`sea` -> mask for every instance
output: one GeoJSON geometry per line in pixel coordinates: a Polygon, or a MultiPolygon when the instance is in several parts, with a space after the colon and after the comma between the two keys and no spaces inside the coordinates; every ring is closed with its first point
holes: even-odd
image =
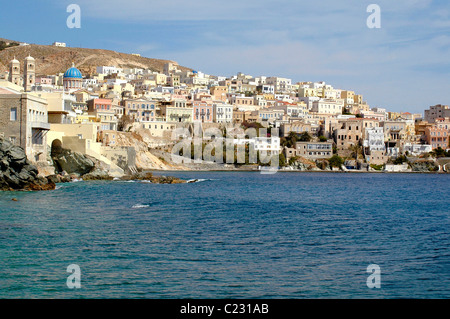
{"type": "Polygon", "coordinates": [[[279,172],[275,174],[261,174],[257,172],[158,172],[154,174],[174,176],[197,182],[182,184],[153,184],[140,181],[81,181],[57,185],[57,190],[38,192],[0,192],[0,298],[68,298],[116,298],[177,299],[192,298],[299,299],[334,298],[343,299],[450,298],[450,174],[333,173],[279,172]]]}

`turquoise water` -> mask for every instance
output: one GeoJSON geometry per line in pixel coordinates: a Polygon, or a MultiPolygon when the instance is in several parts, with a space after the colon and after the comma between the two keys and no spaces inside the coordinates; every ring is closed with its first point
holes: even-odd
{"type": "Polygon", "coordinates": [[[280,173],[269,175],[247,172],[178,172],[168,174],[188,179],[199,178],[205,180],[197,183],[169,185],[158,185],[136,182],[80,182],[60,185],[56,191],[0,193],[0,298],[450,298],[450,219],[449,175],[409,174],[280,173]],[[368,264],[378,264],[381,269],[381,289],[369,289],[366,284],[368,264]],[[81,268],[81,289],[68,289],[66,267],[75,263],[81,268]]]}

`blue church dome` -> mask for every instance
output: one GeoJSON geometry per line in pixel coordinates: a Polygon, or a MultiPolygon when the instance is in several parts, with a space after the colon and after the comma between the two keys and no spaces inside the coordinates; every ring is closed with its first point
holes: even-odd
{"type": "Polygon", "coordinates": [[[82,75],[80,71],[72,64],[72,67],[70,68],[65,72],[63,77],[66,78],[73,78],[82,79],[82,75]]]}

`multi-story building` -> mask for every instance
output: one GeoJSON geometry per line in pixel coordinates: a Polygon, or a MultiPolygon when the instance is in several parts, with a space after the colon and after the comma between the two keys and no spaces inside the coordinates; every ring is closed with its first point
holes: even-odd
{"type": "Polygon", "coordinates": [[[406,135],[406,125],[405,121],[396,121],[391,120],[387,121],[381,122],[381,126],[385,127],[384,128],[385,137],[385,141],[391,141],[393,142],[405,139],[406,135]]]}
{"type": "Polygon", "coordinates": [[[427,127],[425,130],[425,135],[427,144],[431,145],[431,146],[433,150],[438,148],[447,149],[449,148],[449,133],[448,129],[442,128],[440,128],[435,125],[435,126],[431,127],[427,127]]]}
{"type": "Polygon", "coordinates": [[[302,121],[292,121],[294,122],[286,123],[282,123],[280,126],[280,136],[282,137],[286,137],[288,136],[290,132],[294,132],[298,134],[301,134],[305,132],[311,133],[312,131],[312,127],[311,123],[302,121]]]}
{"type": "Polygon", "coordinates": [[[285,113],[284,110],[275,108],[265,109],[261,109],[256,111],[252,111],[252,116],[254,116],[257,118],[256,122],[261,122],[265,121],[272,122],[282,119],[285,113]]]}
{"type": "Polygon", "coordinates": [[[343,91],[345,90],[341,91],[341,99],[345,100],[344,101],[344,107],[348,108],[347,107],[352,105],[356,102],[354,100],[355,96],[355,92],[353,91],[343,91]]]}
{"type": "Polygon", "coordinates": [[[168,103],[161,103],[160,110],[161,116],[165,117],[165,121],[169,123],[179,122],[180,123],[191,123],[193,120],[193,108],[188,104],[186,98],[179,97],[174,99],[168,103]]]}
{"type": "Polygon", "coordinates": [[[277,77],[269,77],[267,78],[266,79],[265,84],[274,86],[275,93],[276,92],[289,92],[291,89],[292,80],[287,78],[277,77]]]}
{"type": "Polygon", "coordinates": [[[268,94],[275,94],[275,87],[272,85],[265,84],[257,86],[257,91],[260,91],[261,93],[268,94]]]}
{"type": "Polygon", "coordinates": [[[76,97],[72,95],[66,94],[60,91],[61,92],[39,92],[38,95],[46,100],[48,104],[47,106],[48,120],[49,123],[62,124],[69,124],[75,122],[77,114],[74,110],[73,105],[76,101],[76,97]]]}
{"type": "Polygon", "coordinates": [[[50,129],[50,124],[48,123],[47,104],[46,100],[30,93],[23,93],[22,88],[11,83],[2,83],[0,80],[0,136],[10,140],[13,144],[21,146],[24,149],[29,160],[36,162],[47,161],[47,134],[50,129]]]}
{"type": "Polygon", "coordinates": [[[384,131],[383,127],[374,127],[370,128],[365,129],[365,137],[363,146],[367,148],[369,152],[376,151],[385,151],[385,145],[384,141],[385,141],[384,131]]]}
{"type": "Polygon", "coordinates": [[[255,137],[251,139],[248,140],[249,144],[253,145],[254,149],[259,152],[264,152],[268,155],[279,155],[280,153],[280,138],[276,136],[273,136],[269,137],[255,137]]]}
{"type": "Polygon", "coordinates": [[[98,99],[92,99],[87,101],[88,113],[90,115],[94,115],[101,123],[101,131],[106,130],[117,130],[117,126],[118,122],[115,112],[112,107],[112,100],[110,99],[96,98],[98,99]]]}
{"type": "Polygon", "coordinates": [[[252,111],[256,109],[257,108],[255,105],[255,101],[253,97],[247,97],[243,95],[239,95],[241,96],[232,96],[231,99],[231,104],[235,105],[233,106],[235,107],[242,110],[247,110],[252,111]]]}
{"type": "Polygon", "coordinates": [[[214,122],[219,123],[232,123],[233,121],[233,106],[229,104],[213,102],[214,120],[214,122]]]}
{"type": "Polygon", "coordinates": [[[312,102],[312,106],[310,110],[310,112],[314,112],[324,114],[342,114],[343,112],[344,105],[342,100],[322,99],[320,99],[320,100],[312,102]]]}
{"type": "Polygon", "coordinates": [[[213,88],[212,86],[210,90],[213,100],[225,102],[227,99],[227,94],[228,88],[225,86],[214,86],[213,88]]]}
{"type": "Polygon", "coordinates": [[[328,142],[295,142],[295,148],[286,148],[285,151],[286,159],[289,160],[290,158],[300,156],[309,159],[322,159],[331,158],[333,155],[333,147],[332,143],[328,142]]]}
{"type": "Polygon", "coordinates": [[[136,99],[128,99],[124,101],[124,110],[125,114],[131,118],[136,122],[153,121],[156,119],[156,113],[159,108],[158,102],[156,101],[146,99],[142,98],[136,99]]]}
{"type": "Polygon", "coordinates": [[[195,101],[193,103],[193,121],[195,122],[208,123],[212,123],[213,121],[213,105],[205,102],[195,101]]]}
{"type": "Polygon", "coordinates": [[[248,122],[252,114],[252,111],[244,111],[236,109],[233,109],[233,122],[237,124],[240,124],[244,122],[248,122]]]}
{"type": "Polygon", "coordinates": [[[352,145],[358,145],[362,143],[363,135],[364,128],[361,119],[357,118],[352,118],[350,119],[338,121],[337,125],[334,129],[334,139],[338,150],[345,150],[349,149],[352,145]]]}
{"type": "Polygon", "coordinates": [[[430,106],[429,110],[425,110],[424,118],[426,122],[433,123],[437,118],[441,118],[450,117],[450,109],[448,105],[443,105],[439,104],[434,106],[430,106]]]}

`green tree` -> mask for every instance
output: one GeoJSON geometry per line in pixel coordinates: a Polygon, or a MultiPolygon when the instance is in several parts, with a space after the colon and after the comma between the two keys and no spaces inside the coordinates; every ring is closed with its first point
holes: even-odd
{"type": "Polygon", "coordinates": [[[299,140],[299,141],[306,142],[307,142],[311,141],[312,137],[308,132],[304,132],[300,135],[299,140]]]}
{"type": "Polygon", "coordinates": [[[333,155],[329,160],[329,163],[331,167],[336,167],[340,168],[343,165],[344,161],[341,157],[337,155],[333,155]]]}
{"type": "Polygon", "coordinates": [[[286,159],[283,153],[280,153],[279,156],[279,166],[282,167],[286,166],[287,165],[286,163],[286,159]]]}
{"type": "Polygon", "coordinates": [[[405,155],[401,155],[397,157],[393,162],[393,164],[398,165],[400,165],[406,162],[408,162],[407,157],[405,155]]]}
{"type": "Polygon", "coordinates": [[[348,148],[351,150],[352,154],[351,156],[356,160],[358,159],[358,155],[361,153],[361,149],[359,145],[355,144],[357,145],[353,145],[348,148]]]}
{"type": "Polygon", "coordinates": [[[319,141],[322,142],[327,142],[328,139],[324,136],[319,136],[319,141]]]}
{"type": "Polygon", "coordinates": [[[432,155],[437,158],[444,157],[448,157],[450,154],[450,152],[445,152],[447,151],[441,148],[442,147],[438,147],[438,148],[432,151],[432,155]]]}

